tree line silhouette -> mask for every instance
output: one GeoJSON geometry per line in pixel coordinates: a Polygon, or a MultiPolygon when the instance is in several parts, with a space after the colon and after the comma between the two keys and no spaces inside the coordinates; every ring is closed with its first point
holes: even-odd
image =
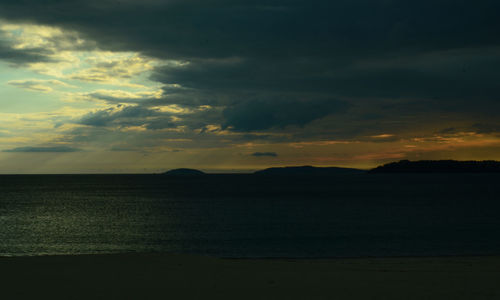
{"type": "Polygon", "coordinates": [[[369,173],[465,173],[487,173],[500,172],[500,162],[491,160],[485,161],[467,161],[445,160],[424,160],[418,161],[400,160],[402,161],[389,163],[370,170],[369,173]]]}

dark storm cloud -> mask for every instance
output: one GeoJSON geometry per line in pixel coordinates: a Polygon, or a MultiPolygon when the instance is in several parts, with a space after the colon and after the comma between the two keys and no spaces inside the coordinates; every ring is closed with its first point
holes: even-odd
{"type": "MultiPolygon", "coordinates": [[[[206,1],[195,0],[147,1],[63,1],[8,0],[0,2],[0,16],[16,20],[25,20],[60,26],[77,31],[92,40],[102,49],[136,51],[162,59],[176,59],[186,63],[181,65],[158,67],[150,78],[164,84],[165,98],[158,100],[149,98],[144,101],[188,106],[209,105],[222,108],[219,124],[237,131],[281,129],[291,125],[304,126],[327,117],[344,115],[341,123],[334,118],[322,127],[335,127],[358,134],[360,124],[375,131],[377,126],[383,130],[401,128],[401,117],[415,127],[422,123],[439,123],[443,120],[434,112],[452,114],[473,124],[486,116],[489,124],[497,125],[491,112],[499,109],[500,78],[500,2],[491,0],[475,1],[438,0],[409,1],[371,0],[307,1],[303,0],[233,1],[226,0],[206,1]],[[381,120],[395,120],[392,126],[381,120]],[[179,84],[182,88],[172,88],[170,84],[179,84]]],[[[127,117],[115,113],[101,112],[82,119],[83,124],[103,126],[127,117]]],[[[170,116],[166,115],[146,125],[152,129],[173,127],[170,116]]],[[[212,122],[198,119],[209,115],[200,115],[184,121],[201,126],[212,122]]],[[[141,113],[136,119],[151,117],[144,106],[141,113]]],[[[311,134],[324,132],[312,130],[311,134]]],[[[117,99],[103,99],[111,102],[117,99]]]]}
{"type": "Polygon", "coordinates": [[[267,100],[252,100],[241,102],[227,108],[223,112],[225,119],[224,127],[232,127],[238,131],[244,131],[263,130],[275,127],[281,128],[292,125],[304,126],[312,121],[328,115],[332,113],[337,113],[345,110],[346,104],[340,101],[334,99],[316,100],[312,101],[302,100],[271,99],[267,100]]]}
{"type": "Polygon", "coordinates": [[[79,30],[92,36],[104,45],[117,49],[131,49],[146,51],[156,56],[173,57],[203,57],[208,58],[238,56],[296,56],[329,57],[333,54],[345,54],[349,56],[371,55],[396,51],[415,52],[427,49],[443,49],[498,44],[499,23],[497,16],[500,4],[495,0],[472,1],[437,0],[432,1],[348,0],[330,1],[278,0],[230,1],[226,0],[206,1],[193,0],[169,1],[54,0],[41,2],[36,0],[6,0],[1,2],[2,16],[9,18],[32,20],[79,30]]]}
{"type": "Polygon", "coordinates": [[[80,124],[98,127],[111,125],[132,126],[143,125],[146,118],[157,115],[157,112],[140,106],[131,106],[120,109],[121,105],[117,106],[118,110],[114,108],[111,108],[89,113],[81,118],[78,123],[80,124]]]}
{"type": "Polygon", "coordinates": [[[51,53],[49,53],[44,49],[14,49],[6,43],[0,40],[0,59],[9,63],[15,66],[24,65],[29,63],[38,62],[49,62],[53,60],[47,55],[51,53]]]}
{"type": "Polygon", "coordinates": [[[196,111],[185,114],[176,114],[169,112],[164,112],[146,105],[128,106],[124,107],[120,104],[115,107],[91,112],[76,120],[75,123],[94,127],[99,127],[116,126],[120,127],[143,126],[147,129],[155,130],[175,128],[179,126],[185,126],[191,129],[198,129],[203,127],[220,119],[217,112],[207,111],[196,111]],[[173,120],[175,115],[175,123],[173,120]]]}
{"type": "MultiPolygon", "coordinates": [[[[0,59],[9,63],[14,66],[22,66],[30,63],[43,62],[55,62],[59,61],[53,55],[62,50],[90,50],[96,47],[95,43],[90,41],[83,43],[79,40],[79,35],[75,32],[67,33],[59,36],[45,37],[46,44],[42,47],[25,47],[19,48],[4,31],[0,31],[0,59]]],[[[0,17],[2,17],[1,10],[0,12],[0,17]]]]}
{"type": "Polygon", "coordinates": [[[5,152],[38,152],[36,153],[44,152],[48,152],[46,153],[53,152],[74,152],[81,151],[80,149],[64,146],[56,146],[52,147],[21,147],[12,149],[4,150],[2,151],[5,152]]]}

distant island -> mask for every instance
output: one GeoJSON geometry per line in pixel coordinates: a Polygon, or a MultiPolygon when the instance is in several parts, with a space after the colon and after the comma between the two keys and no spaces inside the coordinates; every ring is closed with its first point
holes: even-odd
{"type": "Polygon", "coordinates": [[[356,174],[365,173],[364,170],[350,168],[332,167],[324,167],[302,166],[293,166],[289,167],[278,167],[261,170],[254,172],[255,175],[307,175],[320,176],[333,175],[342,174],[340,175],[349,174],[356,174]]]}
{"type": "Polygon", "coordinates": [[[163,175],[176,176],[198,176],[205,175],[205,173],[199,170],[194,169],[182,168],[178,168],[180,169],[175,169],[167,171],[168,172],[163,173],[163,175]]]}
{"type": "Polygon", "coordinates": [[[496,161],[467,161],[445,160],[436,160],[438,161],[426,160],[418,161],[400,160],[402,161],[389,163],[370,170],[369,173],[487,173],[500,172],[500,162],[496,161]]]}
{"type": "MultiPolygon", "coordinates": [[[[274,167],[256,171],[250,175],[287,176],[320,176],[343,175],[371,173],[369,174],[384,173],[500,173],[500,161],[467,161],[445,160],[424,160],[418,161],[400,160],[402,161],[388,163],[377,167],[368,171],[354,168],[332,167],[296,166],[274,167]]],[[[200,170],[185,168],[179,168],[170,170],[161,174],[172,176],[201,176],[207,174],[200,170]]]]}

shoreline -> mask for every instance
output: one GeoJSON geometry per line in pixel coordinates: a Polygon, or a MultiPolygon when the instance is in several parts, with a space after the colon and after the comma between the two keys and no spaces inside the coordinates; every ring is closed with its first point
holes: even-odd
{"type": "Polygon", "coordinates": [[[182,256],[201,257],[225,260],[268,260],[272,261],[289,260],[295,260],[299,261],[308,260],[312,261],[321,260],[351,260],[374,259],[418,259],[423,258],[427,259],[452,258],[483,258],[496,257],[500,258],[500,253],[490,254],[469,254],[417,255],[399,255],[377,256],[320,256],[316,257],[298,256],[275,256],[220,256],[205,254],[179,253],[175,252],[101,252],[99,253],[81,253],[69,254],[65,253],[59,254],[0,254],[0,260],[11,258],[30,258],[63,257],[100,256],[106,257],[107,256],[182,256]]]}
{"type": "Polygon", "coordinates": [[[435,299],[499,299],[500,256],[421,257],[305,259],[289,258],[273,259],[219,258],[191,255],[154,253],[144,254],[127,253],[123,254],[108,254],[63,256],[0,257],[0,279],[2,283],[2,293],[13,299],[27,299],[51,297],[57,299],[156,299],[160,298],[183,299],[203,299],[211,296],[220,299],[435,299]]]}

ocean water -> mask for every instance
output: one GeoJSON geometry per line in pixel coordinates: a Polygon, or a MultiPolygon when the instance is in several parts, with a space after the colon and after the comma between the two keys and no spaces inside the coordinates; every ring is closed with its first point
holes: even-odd
{"type": "Polygon", "coordinates": [[[500,254],[500,176],[495,174],[355,174],[326,177],[275,177],[240,175],[213,175],[191,178],[154,175],[36,175],[0,176],[0,252],[1,256],[141,252],[165,252],[198,254],[225,257],[307,257],[311,258],[332,257],[478,255],[500,254]]]}

